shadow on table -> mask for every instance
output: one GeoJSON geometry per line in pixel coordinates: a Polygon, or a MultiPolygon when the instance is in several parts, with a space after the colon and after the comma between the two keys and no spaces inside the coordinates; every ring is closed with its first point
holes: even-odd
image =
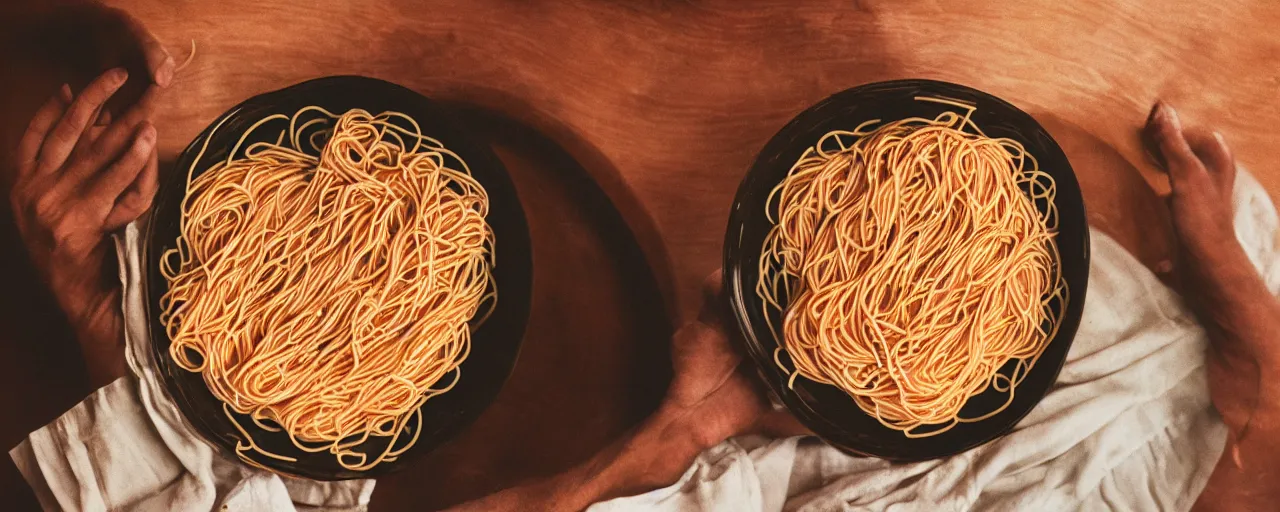
{"type": "MultiPolygon", "coordinates": [[[[1143,162],[1130,162],[1112,145],[1082,127],[1066,121],[1051,113],[1037,112],[1032,115],[1049,131],[1071,161],[1084,198],[1090,226],[1112,237],[1146,267],[1153,270],[1172,261],[1175,250],[1175,241],[1167,207],[1162,199],[1145,179],[1138,167],[1143,162]]],[[[1167,281],[1168,274],[1157,273],[1160,278],[1167,281]]]]}
{"type": "Polygon", "coordinates": [[[555,473],[584,460],[657,408],[671,375],[668,340],[672,331],[656,280],[626,221],[584,167],[561,146],[527,125],[491,111],[454,104],[460,123],[490,143],[511,173],[528,218],[533,247],[534,275],[532,308],[521,354],[511,377],[493,405],[470,427],[455,439],[399,472],[381,478],[376,489],[375,510],[434,509],[483,496],[532,477],[555,473]]]}

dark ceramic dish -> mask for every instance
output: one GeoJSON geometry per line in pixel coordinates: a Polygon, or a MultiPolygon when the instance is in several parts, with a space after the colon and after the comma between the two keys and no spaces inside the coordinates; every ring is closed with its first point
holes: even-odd
{"type": "MultiPolygon", "coordinates": [[[[353,76],[320,78],[252,98],[226,112],[201,133],[181,154],[174,169],[162,182],[144,238],[145,286],[153,353],[165,387],[191,426],[223,454],[236,459],[235,448],[240,435],[224,413],[222,403],[207,390],[201,375],[178,368],[168,353],[170,341],[159,319],[159,299],[167,290],[167,282],[159,271],[160,255],[174,246],[179,234],[180,206],[185,194],[186,170],[194,164],[198,173],[223,158],[249,125],[271,114],[290,114],[311,104],[339,113],[356,107],[375,113],[391,110],[406,113],[419,123],[423,131],[463,158],[491,197],[488,218],[499,246],[494,272],[500,295],[491,317],[473,334],[473,349],[463,365],[460,380],[452,390],[429,400],[421,408],[422,415],[421,432],[418,442],[395,462],[384,462],[365,472],[354,472],[341,467],[329,452],[307,453],[297,449],[283,433],[271,433],[255,427],[248,417],[240,414],[239,423],[248,429],[260,446],[275,453],[297,458],[293,463],[257,455],[252,459],[276,472],[322,480],[334,480],[371,477],[393,471],[412,458],[429,452],[470,424],[492,402],[512,371],[520,346],[530,308],[532,269],[529,232],[522,207],[506,169],[487,145],[460,129],[443,106],[401,86],[375,79],[353,76]],[[207,139],[209,147],[198,163],[194,161],[207,139]]],[[[373,438],[360,449],[369,454],[381,453],[388,438],[373,438]]]]}
{"type": "MultiPolygon", "coordinates": [[[[864,85],[835,94],[798,115],[768,142],[743,180],[732,207],[725,243],[724,264],[724,286],[746,348],[775,399],[780,400],[801,422],[833,446],[849,453],[900,461],[919,461],[960,453],[1004,435],[1040,401],[1056,380],[1079,324],[1085,299],[1089,268],[1089,234],[1082,197],[1073,170],[1059,146],[1033,118],[1007,102],[969,87],[931,80],[902,80],[864,85]],[[954,107],[913,99],[918,96],[946,97],[977,106],[972,119],[988,136],[1011,138],[1022,143],[1056,181],[1059,230],[1057,241],[1061,256],[1059,263],[1070,294],[1060,328],[1037,363],[1021,383],[1009,408],[983,421],[963,423],[933,437],[911,438],[884,426],[861,410],[847,394],[832,386],[797,378],[794,389],[787,387],[787,374],[775,364],[773,354],[779,343],[766,326],[762,302],[755,292],[763,241],[772,224],[766,219],[766,198],[806,148],[816,143],[823,134],[836,129],[848,130],[871,118],[890,121],[913,116],[931,118],[954,107]]],[[[1004,393],[991,390],[970,399],[961,414],[972,418],[994,410],[1008,398],[1004,393]]],[[[1000,371],[1008,375],[1013,367],[1013,360],[1000,371]]],[[[773,311],[773,321],[780,326],[779,312],[773,311]]],[[[790,367],[790,359],[784,355],[782,360],[790,367]]]]}

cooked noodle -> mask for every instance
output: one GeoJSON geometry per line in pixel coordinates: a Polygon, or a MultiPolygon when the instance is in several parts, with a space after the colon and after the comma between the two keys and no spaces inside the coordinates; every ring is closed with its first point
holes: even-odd
{"type": "Polygon", "coordinates": [[[173,360],[187,371],[198,372],[243,436],[236,450],[243,459],[258,464],[247,452],[292,462],[296,458],[264,450],[234,413],[247,414],[258,429],[285,432],[300,451],[332,453],[344,468],[360,472],[394,459],[414,444],[421,429],[420,405],[455,386],[470,349],[470,333],[495,306],[497,292],[492,274],[494,238],[486,219],[489,198],[461,158],[422,133],[415,121],[401,113],[352,110],[340,116],[309,106],[291,115],[270,115],[249,128],[226,158],[198,175],[189,168],[177,248],[165,252],[160,268],[170,287],[160,302],[173,360]],[[366,454],[366,442],[383,437],[386,446],[366,454]],[[270,132],[275,142],[247,142],[260,139],[270,132]]]}
{"type": "Polygon", "coordinates": [[[847,392],[863,411],[911,438],[938,434],[961,422],[977,421],[997,414],[1012,402],[1015,389],[1055,335],[1068,294],[1057,264],[1055,182],[1017,140],[987,137],[969,120],[974,108],[947,100],[916,98],[966,109],[963,114],[947,111],[933,119],[911,118],[881,124],[879,120],[866,121],[851,131],[832,131],[807,150],[770,194],[767,207],[773,226],[763,245],[757,294],[763,299],[766,319],[779,347],[774,359],[790,376],[791,387],[800,376],[847,392]],[[960,416],[967,401],[991,387],[1008,395],[996,410],[973,417],[960,416]],[[1009,360],[1016,360],[1011,375],[998,372],[1009,360]],[[772,319],[783,311],[781,331],[772,319]]]}

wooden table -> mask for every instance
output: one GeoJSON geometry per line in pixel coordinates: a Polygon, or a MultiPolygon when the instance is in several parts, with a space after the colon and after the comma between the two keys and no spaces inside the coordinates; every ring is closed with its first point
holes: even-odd
{"type": "MultiPolygon", "coordinates": [[[[1280,87],[1280,3],[1267,0],[1206,2],[1183,0],[1035,0],[1014,4],[976,0],[926,1],[770,1],[522,2],[506,0],[459,0],[446,2],[235,0],[195,2],[113,1],[146,23],[181,61],[194,39],[198,53],[179,76],[158,117],[161,155],[172,157],[215,116],[248,96],[322,75],[361,74],[391,80],[434,97],[472,107],[513,172],[531,211],[539,292],[524,355],[500,402],[459,442],[379,484],[374,505],[440,506],[497,489],[521,478],[553,471],[584,457],[651,409],[666,380],[665,333],[698,308],[698,282],[718,266],[728,209],[739,180],[764,142],[795,114],[831,93],[870,81],[920,76],[963,83],[1003,97],[1037,117],[1064,147],[1080,178],[1092,225],[1116,238],[1149,266],[1169,257],[1169,232],[1163,206],[1147,183],[1160,183],[1139,148],[1136,132],[1156,98],[1174,103],[1187,124],[1218,129],[1269,191],[1280,191],[1280,170],[1270,157],[1280,113],[1275,93],[1280,87]]],[[[7,447],[84,396],[75,350],[39,289],[6,220],[0,264],[0,376],[11,390],[2,401],[13,420],[0,431],[7,447]]],[[[53,81],[4,76],[4,151],[53,81]]],[[[22,489],[10,467],[5,489],[22,489]]]]}

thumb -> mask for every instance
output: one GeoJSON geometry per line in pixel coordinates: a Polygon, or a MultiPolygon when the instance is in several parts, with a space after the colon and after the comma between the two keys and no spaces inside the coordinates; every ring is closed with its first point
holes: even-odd
{"type": "Polygon", "coordinates": [[[1153,108],[1143,131],[1144,144],[1149,152],[1155,159],[1160,168],[1168,174],[1175,195],[1204,183],[1208,177],[1203,165],[1186,139],[1181,122],[1176,111],[1168,105],[1159,101],[1153,108]]]}
{"type": "Polygon", "coordinates": [[[123,19],[128,31],[140,47],[142,53],[153,82],[160,87],[167,87],[172,81],[175,68],[175,62],[173,58],[150,30],[138,20],[124,11],[119,11],[119,16],[123,19]]]}

